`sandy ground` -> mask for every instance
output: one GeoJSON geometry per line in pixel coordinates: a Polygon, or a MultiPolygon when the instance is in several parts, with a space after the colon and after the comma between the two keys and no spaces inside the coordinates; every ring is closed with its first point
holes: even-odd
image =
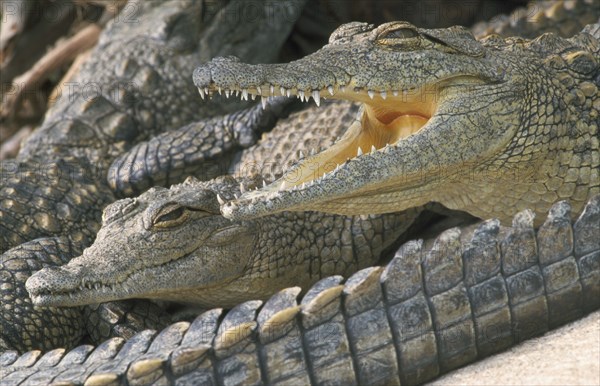
{"type": "Polygon", "coordinates": [[[523,343],[505,352],[453,372],[428,385],[561,385],[588,385],[595,386],[600,385],[600,310],[580,320],[548,333],[543,336],[523,343]]]}

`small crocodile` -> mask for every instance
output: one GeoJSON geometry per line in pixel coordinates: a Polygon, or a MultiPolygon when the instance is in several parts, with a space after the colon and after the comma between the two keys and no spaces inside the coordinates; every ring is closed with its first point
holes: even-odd
{"type": "MultiPolygon", "coordinates": [[[[81,346],[70,351],[54,350],[42,356],[39,350],[20,355],[12,351],[0,355],[0,375],[7,384],[43,382],[83,384],[200,384],[204,385],[313,384],[351,385],[361,384],[418,384],[572,320],[600,307],[600,199],[599,195],[590,199],[581,216],[572,223],[569,203],[563,201],[556,203],[539,229],[533,229],[534,212],[527,210],[514,216],[511,227],[501,227],[499,220],[488,220],[465,229],[451,228],[433,240],[408,242],[402,245],[392,260],[384,267],[372,267],[359,271],[344,282],[341,276],[328,277],[318,282],[297,302],[300,287],[284,289],[265,302],[249,301],[238,305],[225,314],[220,308],[207,311],[193,321],[173,324],[161,332],[145,331],[126,341],[121,338],[111,339],[97,347],[81,346]]],[[[168,221],[176,221],[172,211],[164,214],[168,221]]]]}
{"type": "MultiPolygon", "coordinates": [[[[194,70],[194,82],[202,95],[212,95],[217,89],[265,98],[275,95],[297,95],[301,100],[313,98],[317,106],[324,97],[362,103],[362,113],[338,142],[324,151],[301,161],[280,179],[258,191],[249,192],[222,206],[222,212],[227,218],[244,219],[285,210],[316,210],[347,215],[391,212],[436,201],[449,208],[464,211],[480,218],[496,217],[507,222],[516,211],[531,208],[541,217],[556,200],[569,199],[578,214],[587,200],[600,191],[600,146],[598,136],[600,69],[600,23],[589,25],[574,37],[566,39],[553,34],[545,34],[533,40],[489,36],[478,41],[464,28],[422,29],[405,22],[392,22],[377,26],[356,22],[343,25],[331,35],[329,43],[316,53],[287,64],[249,65],[231,57],[214,59],[194,70]]],[[[590,11],[600,15],[600,7],[595,2],[590,11]]]]}
{"type": "MultiPolygon", "coordinates": [[[[309,288],[318,280],[331,275],[349,276],[360,269],[377,264],[383,251],[394,243],[415,220],[421,209],[413,209],[396,214],[350,217],[313,212],[280,214],[249,221],[231,222],[220,215],[219,200],[230,199],[239,194],[240,182],[231,177],[225,177],[207,182],[191,179],[170,188],[153,188],[138,197],[120,200],[108,206],[103,213],[103,224],[93,244],[79,256],[63,266],[43,269],[27,279],[27,290],[36,306],[69,306],[91,304],[130,298],[147,298],[197,304],[205,308],[216,307],[230,308],[243,301],[263,300],[292,283],[303,288],[309,288]]],[[[241,186],[249,190],[260,186],[263,177],[245,178],[241,186]]]]}

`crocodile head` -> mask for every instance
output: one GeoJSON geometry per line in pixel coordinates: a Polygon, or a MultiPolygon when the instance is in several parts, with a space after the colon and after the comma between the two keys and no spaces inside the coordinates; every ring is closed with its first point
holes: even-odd
{"type": "Polygon", "coordinates": [[[209,286],[226,286],[245,270],[251,257],[257,228],[248,223],[239,222],[233,223],[220,215],[217,191],[226,198],[236,190],[228,178],[211,185],[200,183],[192,189],[188,188],[189,180],[170,189],[154,188],[136,198],[120,200],[108,206],[103,213],[103,224],[93,245],[84,250],[83,254],[64,266],[43,269],[30,277],[26,285],[34,304],[42,306],[74,306],[135,297],[163,299],[184,302],[202,303],[202,291],[209,292],[209,286]]]}
{"type": "MultiPolygon", "coordinates": [[[[301,160],[280,179],[260,190],[247,193],[220,208],[227,218],[244,219],[285,210],[314,210],[348,215],[397,211],[437,200],[450,208],[468,211],[477,216],[496,216],[507,219],[518,206],[506,197],[524,193],[518,187],[507,193],[507,187],[523,182],[547,155],[534,149],[524,150],[532,142],[543,142],[542,130],[561,130],[550,127],[552,120],[561,120],[557,101],[550,86],[541,97],[532,88],[530,78],[541,84],[552,82],[537,74],[541,65],[535,63],[533,50],[521,49],[527,42],[507,42],[497,37],[490,37],[483,43],[475,40],[471,33],[460,27],[444,29],[421,29],[404,22],[392,22],[376,27],[363,23],[351,23],[341,27],[333,33],[328,44],[315,53],[289,64],[246,65],[233,58],[217,58],[197,68],[194,73],[194,81],[203,97],[217,93],[261,96],[262,100],[274,95],[294,95],[305,101],[312,97],[318,105],[324,97],[362,102],[362,110],[342,138],[329,148],[301,160]],[[554,115],[544,117],[530,105],[544,101],[554,115]]],[[[524,206],[531,202],[515,197],[524,206]]]]}

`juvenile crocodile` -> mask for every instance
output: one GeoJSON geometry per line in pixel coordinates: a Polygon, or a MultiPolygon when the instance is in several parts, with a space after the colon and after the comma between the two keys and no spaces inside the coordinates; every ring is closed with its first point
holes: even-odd
{"type": "MultiPolygon", "coordinates": [[[[350,217],[312,212],[279,214],[250,221],[232,222],[222,217],[219,211],[219,200],[230,199],[239,194],[240,182],[231,177],[225,177],[204,183],[191,178],[184,183],[167,188],[153,188],[136,198],[120,200],[108,206],[103,213],[103,224],[93,244],[68,264],[39,271],[27,280],[27,289],[34,303],[39,306],[69,306],[91,304],[130,298],[147,298],[197,304],[205,308],[218,307],[230,308],[243,301],[263,299],[292,284],[307,289],[320,279],[333,275],[349,276],[360,269],[377,264],[383,251],[394,243],[415,220],[421,209],[413,209],[396,214],[350,217]]],[[[245,178],[243,184],[246,190],[261,186],[262,178],[245,178]]]]}
{"type": "MultiPolygon", "coordinates": [[[[421,29],[404,22],[391,22],[376,27],[366,23],[352,23],[342,26],[332,34],[328,45],[303,59],[286,64],[248,65],[234,58],[217,58],[197,68],[194,73],[194,82],[202,94],[209,95],[218,89],[266,98],[273,95],[296,95],[301,99],[313,98],[317,105],[323,97],[362,102],[362,114],[335,145],[300,162],[279,180],[256,192],[249,192],[223,206],[222,211],[227,218],[243,219],[286,210],[315,210],[342,214],[385,213],[436,201],[449,208],[465,211],[480,218],[497,217],[506,222],[516,211],[531,207],[540,217],[558,199],[569,199],[577,214],[591,196],[600,192],[600,146],[598,136],[600,69],[600,24],[590,25],[569,40],[547,33],[533,40],[492,36],[477,41],[465,28],[421,29]]],[[[598,13],[600,8],[596,2],[590,11],[598,13]]]]}
{"type": "Polygon", "coordinates": [[[161,332],[145,331],[126,341],[116,337],[97,347],[81,346],[69,352],[54,350],[42,356],[38,350],[19,355],[11,351],[0,355],[2,381],[8,384],[37,381],[100,384],[138,384],[169,383],[214,385],[237,384],[382,384],[417,384],[482,357],[490,355],[600,307],[600,195],[591,198],[580,217],[572,224],[569,204],[564,201],[555,204],[540,228],[534,232],[532,211],[521,212],[513,218],[512,227],[502,227],[498,220],[488,220],[468,229],[450,228],[434,240],[406,242],[387,266],[366,268],[353,275],[344,283],[340,276],[328,277],[318,282],[297,302],[300,287],[281,290],[266,302],[251,301],[240,304],[227,313],[218,308],[202,314],[191,323],[184,322],[173,324],[161,332]]]}

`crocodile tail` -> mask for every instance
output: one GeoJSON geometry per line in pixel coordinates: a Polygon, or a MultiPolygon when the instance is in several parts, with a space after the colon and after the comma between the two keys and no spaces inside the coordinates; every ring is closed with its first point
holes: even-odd
{"type": "Polygon", "coordinates": [[[515,215],[511,228],[502,228],[497,220],[484,221],[474,228],[450,228],[434,240],[406,242],[387,266],[363,269],[344,282],[341,276],[328,277],[315,284],[298,303],[299,287],[282,290],[264,303],[257,301],[244,302],[225,314],[221,309],[208,310],[193,321],[174,323],[159,333],[147,330],[129,339],[113,338],[94,348],[84,345],[70,351],[54,350],[42,355],[39,350],[20,355],[13,351],[0,354],[0,378],[6,384],[37,381],[99,384],[117,380],[128,385],[157,383],[208,384],[420,384],[481,357],[488,356],[600,308],[600,241],[597,236],[600,229],[600,194],[590,199],[580,217],[572,224],[569,204],[563,201],[554,205],[542,226],[536,232],[533,227],[533,212],[528,210],[515,215]]]}

